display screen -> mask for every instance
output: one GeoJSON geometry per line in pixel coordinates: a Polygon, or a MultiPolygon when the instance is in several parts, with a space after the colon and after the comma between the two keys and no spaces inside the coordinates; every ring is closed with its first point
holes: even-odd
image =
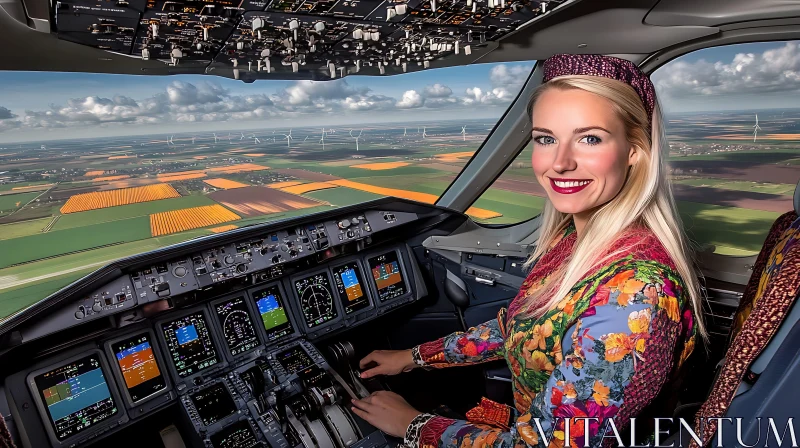
{"type": "Polygon", "coordinates": [[[210,440],[214,448],[251,448],[261,446],[254,433],[251,426],[247,420],[242,420],[225,428],[219,432],[211,436],[210,440]]]}
{"type": "Polygon", "coordinates": [[[244,296],[239,296],[214,305],[214,309],[223,331],[223,335],[231,354],[235,356],[251,350],[257,347],[259,343],[255,328],[252,322],[250,315],[244,296]]]}
{"type": "Polygon", "coordinates": [[[286,369],[287,373],[290,374],[300,371],[315,364],[308,355],[301,347],[297,346],[286,350],[280,353],[276,357],[277,361],[286,369]]]}
{"type": "Polygon", "coordinates": [[[236,406],[227,388],[221,383],[217,383],[216,385],[200,391],[192,395],[191,399],[204,426],[208,426],[236,412],[236,406]]]}
{"type": "Polygon", "coordinates": [[[57,439],[62,441],[102,422],[118,413],[117,405],[112,397],[98,355],[90,355],[35,377],[34,381],[51,422],[57,439]]]}
{"type": "Polygon", "coordinates": [[[165,380],[156,360],[150,338],[150,333],[145,332],[115,343],[111,347],[123,377],[131,399],[135,403],[167,388],[165,380]]]}
{"type": "Polygon", "coordinates": [[[353,261],[334,269],[333,270],[335,283],[346,314],[350,314],[356,311],[369,307],[370,303],[364,287],[363,277],[357,262],[353,261]]]}
{"type": "Polygon", "coordinates": [[[294,332],[293,328],[283,304],[284,302],[277,284],[265,289],[255,291],[252,295],[256,303],[262,322],[267,334],[267,341],[271,342],[294,332]]]}
{"type": "Polygon", "coordinates": [[[186,377],[218,363],[219,357],[212,340],[209,328],[203,313],[199,311],[163,324],[162,329],[175,369],[180,377],[186,377]]]}
{"type": "Polygon", "coordinates": [[[400,267],[397,252],[392,251],[382,255],[368,259],[369,266],[378,291],[379,298],[381,302],[393,299],[402,296],[408,291],[400,267]]]}
{"type": "Polygon", "coordinates": [[[338,316],[338,312],[335,305],[328,276],[324,273],[318,274],[295,281],[294,285],[298,295],[303,315],[306,323],[309,328],[315,327],[331,320],[338,316]]]}

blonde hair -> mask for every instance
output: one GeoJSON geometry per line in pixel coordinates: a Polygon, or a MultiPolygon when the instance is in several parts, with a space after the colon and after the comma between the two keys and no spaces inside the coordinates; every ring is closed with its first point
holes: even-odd
{"type": "MultiPolygon", "coordinates": [[[[663,154],[668,148],[661,110],[657,102],[652,115],[652,131],[643,103],[632,87],[620,81],[596,76],[570,75],[556,78],[538,87],[531,97],[528,107],[530,116],[536,100],[548,89],[580,89],[600,96],[610,101],[616,114],[624,123],[628,141],[638,153],[638,160],[630,169],[625,183],[617,196],[597,209],[585,226],[568,261],[550,275],[546,286],[535,291],[527,299],[522,311],[530,316],[539,316],[556,307],[581,279],[595,267],[611,263],[626,255],[632,246],[610,249],[633,223],[644,225],[657,237],[671,258],[683,282],[693,308],[698,332],[706,340],[708,335],[702,320],[702,301],[698,279],[693,268],[693,251],[682,229],[665,167],[663,154]]],[[[530,266],[553,245],[569,224],[573,215],[559,212],[548,199],[541,216],[542,222],[537,246],[526,262],[526,268],[530,266]]]]}

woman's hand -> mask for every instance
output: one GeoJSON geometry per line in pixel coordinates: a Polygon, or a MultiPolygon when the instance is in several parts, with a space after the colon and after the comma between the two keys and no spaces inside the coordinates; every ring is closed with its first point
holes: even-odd
{"type": "Polygon", "coordinates": [[[370,378],[379,375],[396,375],[402,372],[407,372],[418,366],[413,361],[411,350],[377,350],[372,352],[360,361],[359,366],[362,370],[371,363],[375,363],[376,365],[360,373],[360,378],[370,378]]]}
{"type": "Polygon", "coordinates": [[[393,392],[383,391],[378,391],[363,399],[352,401],[352,411],[357,415],[372,425],[385,433],[395,437],[404,438],[408,427],[414,418],[420,414],[420,412],[411,407],[401,396],[393,392]]]}

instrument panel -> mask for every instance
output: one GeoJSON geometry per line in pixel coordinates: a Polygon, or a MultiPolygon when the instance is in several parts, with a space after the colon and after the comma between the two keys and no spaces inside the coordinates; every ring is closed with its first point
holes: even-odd
{"type": "MultiPolygon", "coordinates": [[[[279,443],[265,435],[275,424],[263,411],[263,403],[254,406],[252,393],[241,380],[252,377],[253,364],[267,362],[276,382],[303,376],[319,381],[321,373],[313,370],[325,361],[309,342],[341,332],[386,313],[396,307],[421,299],[427,294],[413,255],[404,243],[380,242],[379,233],[417,220],[416,213],[373,211],[347,213],[314,223],[242,232],[242,236],[213,245],[219,236],[211,238],[194,251],[183,251],[170,258],[143,256],[151,261],[137,266],[39,320],[33,332],[23,328],[25,337],[50,334],[111,317],[120,323],[138,315],[141,306],[158,301],[176,301],[185,305],[112,331],[86,346],[54,355],[6,378],[6,389],[23,400],[32,400],[37,406],[19,415],[26,429],[42,425],[41,446],[79,446],[176,402],[180,403],[206,447],[263,446],[267,439],[277,447],[297,446],[289,439],[279,443]]],[[[304,414],[304,404],[284,416],[314,434],[324,423],[304,414]]],[[[328,422],[346,420],[339,408],[328,406],[324,412],[328,422]]],[[[345,431],[335,440],[356,440],[353,432],[345,431]]],[[[302,428],[295,436],[302,438],[302,428]]]]}

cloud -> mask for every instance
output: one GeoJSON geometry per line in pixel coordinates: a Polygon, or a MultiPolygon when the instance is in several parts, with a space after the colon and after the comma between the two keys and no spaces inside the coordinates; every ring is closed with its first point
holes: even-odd
{"type": "Polygon", "coordinates": [[[462,98],[462,103],[468,106],[481,105],[500,105],[510,103],[515,96],[505,88],[501,87],[494,88],[490,90],[485,91],[478,87],[474,87],[466,89],[466,96],[462,98]]]}
{"type": "Polygon", "coordinates": [[[533,66],[500,64],[493,67],[490,71],[490,81],[493,88],[504,88],[513,91],[520,91],[532,69],[533,66]]]}
{"type": "Polygon", "coordinates": [[[800,53],[797,41],[786,42],[783,46],[758,53],[737,53],[729,63],[720,61],[712,62],[702,59],[692,62],[684,62],[679,59],[668,64],[655,72],[652,78],[660,95],[677,98],[718,95],[761,94],[787,92],[797,92],[800,88],[800,53]]]}
{"type": "Polygon", "coordinates": [[[437,83],[431,86],[426,86],[424,90],[424,95],[428,98],[443,98],[448,97],[452,95],[452,90],[447,86],[437,83]]]}
{"type": "Polygon", "coordinates": [[[531,69],[524,65],[499,64],[490,69],[490,78],[483,81],[484,86],[469,88],[461,95],[454,94],[453,89],[444,82],[437,82],[423,87],[406,89],[399,97],[376,92],[368,87],[351,85],[345,78],[329,81],[296,81],[271,93],[236,94],[214,81],[189,82],[176,80],[145,98],[134,98],[123,94],[112,96],[89,95],[69,99],[40,110],[29,110],[16,114],[4,107],[0,107],[0,132],[21,128],[34,129],[117,125],[122,126],[179,123],[216,123],[230,121],[255,121],[276,118],[301,118],[314,115],[351,114],[418,109],[449,109],[456,110],[476,106],[507,106],[531,69]]]}
{"type": "Polygon", "coordinates": [[[15,118],[17,116],[14,114],[8,109],[4,107],[0,106],[0,120],[15,118]]]}
{"type": "Polygon", "coordinates": [[[401,100],[397,104],[397,108],[403,109],[418,108],[423,106],[426,100],[415,90],[409,90],[403,93],[401,100]]]}

